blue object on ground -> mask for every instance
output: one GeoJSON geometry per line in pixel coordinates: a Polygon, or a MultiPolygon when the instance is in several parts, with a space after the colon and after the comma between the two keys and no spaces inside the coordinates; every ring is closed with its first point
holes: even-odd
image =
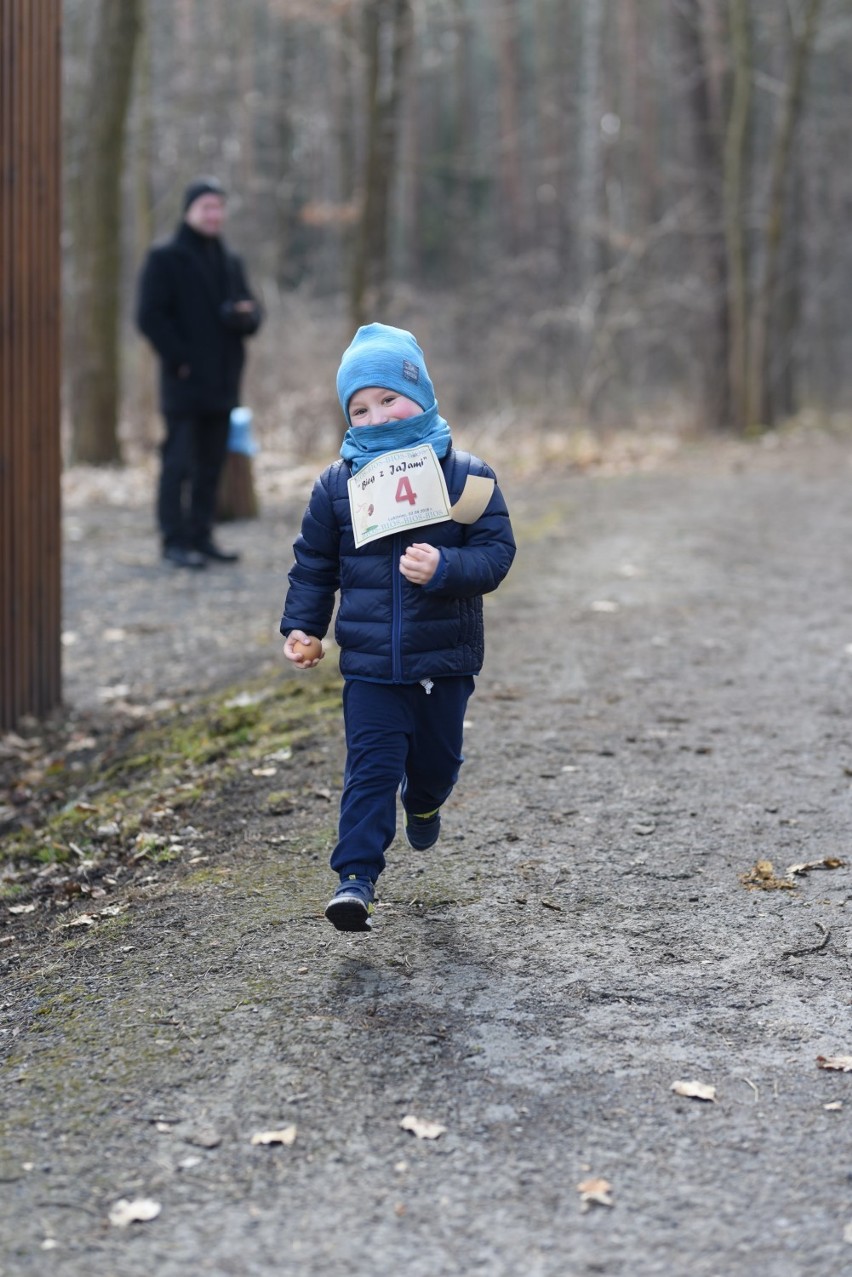
{"type": "Polygon", "coordinates": [[[256,455],[259,450],[258,445],[253,438],[251,431],[253,415],[250,408],[243,406],[238,406],[231,411],[229,424],[228,451],[248,456],[256,455]]]}

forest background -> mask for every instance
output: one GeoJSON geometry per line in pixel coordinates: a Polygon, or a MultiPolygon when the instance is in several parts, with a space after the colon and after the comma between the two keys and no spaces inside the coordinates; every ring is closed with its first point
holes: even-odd
{"type": "Polygon", "coordinates": [[[413,329],[427,352],[443,410],[509,440],[533,437],[557,451],[576,431],[723,429],[746,435],[808,414],[823,421],[848,414],[852,376],[850,93],[852,81],[852,6],[848,0],[239,0],[64,0],[66,427],[69,459],[104,464],[153,448],[158,435],[154,361],[132,325],[137,275],[149,243],[173,232],[185,183],[200,173],[215,173],[230,191],[228,238],[243,255],[268,319],[253,346],[245,392],[260,433],[296,457],[336,450],[341,425],[332,382],[338,358],[357,324],[377,318],[413,329]]]}

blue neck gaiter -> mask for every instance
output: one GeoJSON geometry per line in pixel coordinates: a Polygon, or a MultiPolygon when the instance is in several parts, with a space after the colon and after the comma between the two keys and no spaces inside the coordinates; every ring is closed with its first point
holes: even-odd
{"type": "Polygon", "coordinates": [[[373,426],[350,427],[345,433],[340,451],[341,457],[351,465],[353,475],[376,458],[388,452],[412,447],[426,443],[431,445],[439,459],[444,458],[451,446],[451,433],[447,422],[438,415],[438,401],[434,401],[431,407],[419,415],[399,421],[373,426]]]}

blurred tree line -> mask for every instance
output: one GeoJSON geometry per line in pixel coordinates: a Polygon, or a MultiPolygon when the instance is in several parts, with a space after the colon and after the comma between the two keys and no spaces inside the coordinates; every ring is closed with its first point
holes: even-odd
{"type": "Polygon", "coordinates": [[[155,410],[151,360],[131,327],[137,271],[149,243],[174,229],[187,180],[214,172],[231,191],[228,236],[244,256],[269,318],[252,352],[249,397],[264,422],[287,429],[292,447],[314,445],[340,430],[332,374],[356,323],[376,318],[414,328],[427,351],[445,411],[509,417],[521,428],[569,429],[580,421],[632,423],[661,416],[741,432],[770,427],[806,407],[830,414],[847,409],[852,379],[852,239],[843,232],[852,206],[849,87],[852,82],[852,14],[848,0],[240,0],[65,0],[67,394],[73,455],[81,460],[116,460],[124,439],[150,438],[155,410]]]}

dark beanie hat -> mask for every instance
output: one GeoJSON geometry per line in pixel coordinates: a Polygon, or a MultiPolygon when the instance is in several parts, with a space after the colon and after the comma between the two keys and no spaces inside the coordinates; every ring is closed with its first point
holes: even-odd
{"type": "Polygon", "coordinates": [[[195,179],[187,186],[184,193],[183,208],[184,214],[194,201],[204,195],[211,194],[224,199],[228,196],[221,183],[215,177],[203,176],[195,179]]]}

